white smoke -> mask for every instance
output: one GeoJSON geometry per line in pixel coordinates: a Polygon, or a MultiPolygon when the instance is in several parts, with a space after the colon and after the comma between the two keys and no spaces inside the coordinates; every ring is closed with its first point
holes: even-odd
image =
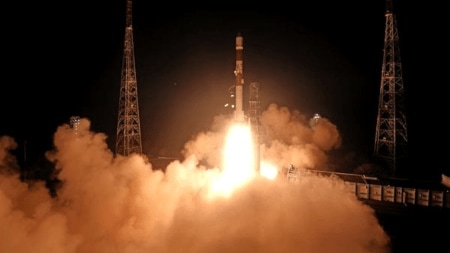
{"type": "MultiPolygon", "coordinates": [[[[199,134],[185,145],[185,160],[172,162],[165,170],[154,170],[145,157],[134,155],[127,157],[115,156],[107,147],[105,134],[91,132],[89,119],[81,119],[76,134],[69,125],[59,126],[54,136],[54,150],[47,153],[48,158],[60,171],[58,178],[64,181],[55,198],[50,197],[44,184],[29,185],[20,181],[18,174],[5,173],[14,161],[9,151],[17,146],[11,137],[0,137],[0,253],[18,252],[77,253],[128,252],[132,253],[149,252],[171,253],[176,252],[194,253],[211,252],[358,252],[389,252],[390,239],[379,224],[372,209],[358,201],[355,196],[343,191],[341,182],[319,177],[305,177],[295,183],[288,183],[282,176],[273,181],[262,178],[257,178],[235,192],[228,198],[211,198],[209,192],[209,182],[220,174],[220,144],[223,140],[222,127],[213,127],[211,132],[199,134]],[[207,160],[211,166],[201,166],[200,160],[207,160]]],[[[322,164],[327,150],[338,147],[340,143],[336,127],[325,119],[322,130],[313,130],[301,115],[273,105],[263,116],[263,125],[271,126],[273,139],[262,151],[264,159],[285,163],[293,161],[311,166],[322,164]]]]}

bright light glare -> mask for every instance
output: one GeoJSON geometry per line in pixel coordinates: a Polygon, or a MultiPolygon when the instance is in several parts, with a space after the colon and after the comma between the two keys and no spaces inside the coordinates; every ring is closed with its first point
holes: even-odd
{"type": "Polygon", "coordinates": [[[278,168],[273,165],[266,162],[261,161],[260,168],[260,172],[261,176],[271,180],[275,179],[278,174],[278,168]]]}
{"type": "Polygon", "coordinates": [[[233,124],[230,128],[226,137],[223,156],[223,169],[221,174],[217,179],[212,182],[212,192],[214,195],[219,194],[228,197],[231,195],[232,191],[250,181],[255,175],[255,171],[252,139],[250,127],[245,124],[233,124]]]}

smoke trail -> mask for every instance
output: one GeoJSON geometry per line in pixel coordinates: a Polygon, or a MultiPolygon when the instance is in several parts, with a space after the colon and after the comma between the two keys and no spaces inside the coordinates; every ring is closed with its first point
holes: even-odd
{"type": "MultiPolygon", "coordinates": [[[[340,182],[318,177],[306,177],[295,183],[287,183],[282,177],[272,181],[262,178],[257,178],[234,192],[230,198],[216,197],[212,199],[209,190],[211,180],[220,176],[219,157],[214,151],[220,146],[222,129],[198,135],[185,146],[185,160],[172,162],[164,171],[152,169],[152,165],[143,157],[137,155],[126,157],[115,157],[106,144],[106,134],[91,132],[88,119],[81,119],[76,134],[69,125],[59,126],[54,136],[54,150],[46,154],[60,172],[58,176],[63,182],[57,198],[50,198],[44,184],[36,184],[32,187],[20,181],[18,174],[5,173],[12,161],[9,151],[16,146],[10,137],[2,137],[0,143],[0,225],[0,252],[81,252],[85,253],[118,252],[185,252],[189,253],[218,252],[389,252],[389,239],[378,223],[373,210],[343,190],[340,182]],[[203,159],[207,159],[212,166],[199,165],[203,159]]],[[[324,156],[326,149],[338,146],[337,138],[332,138],[328,146],[323,140],[316,146],[314,133],[308,133],[306,121],[299,121],[295,118],[284,122],[300,131],[291,131],[292,136],[296,135],[292,142],[287,142],[289,135],[281,136],[278,141],[272,141],[264,155],[266,159],[271,159],[270,155],[275,154],[273,161],[288,161],[290,157],[299,160],[307,156],[307,149],[312,154],[320,153],[324,156]],[[286,147],[295,146],[287,157],[275,150],[281,146],[286,147]],[[306,141],[301,139],[309,136],[306,141]]],[[[318,163],[322,156],[316,155],[308,164],[313,165],[318,163]]],[[[281,132],[273,130],[273,135],[280,136],[281,132]]],[[[277,109],[268,114],[275,117],[277,109]]],[[[282,129],[281,124],[272,129],[282,129]]]]}

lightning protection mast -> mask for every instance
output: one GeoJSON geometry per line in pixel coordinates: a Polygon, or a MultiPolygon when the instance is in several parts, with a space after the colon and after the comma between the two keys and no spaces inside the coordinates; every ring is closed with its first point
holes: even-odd
{"type": "Polygon", "coordinates": [[[402,68],[400,56],[399,37],[395,15],[392,13],[392,0],[387,0],[387,7],[385,15],[386,19],[385,28],[385,33],[381,79],[378,110],[375,139],[374,152],[375,158],[384,161],[393,176],[398,176],[399,164],[404,165],[407,154],[407,144],[408,140],[407,131],[407,125],[405,109],[405,100],[402,73],[402,68]]]}
{"type": "Polygon", "coordinates": [[[121,77],[119,104],[116,141],[116,154],[127,156],[133,153],[142,154],[141,131],[140,124],[137,83],[136,76],[133,39],[132,16],[132,0],[127,0],[126,11],[126,22],[124,48],[121,77]]]}

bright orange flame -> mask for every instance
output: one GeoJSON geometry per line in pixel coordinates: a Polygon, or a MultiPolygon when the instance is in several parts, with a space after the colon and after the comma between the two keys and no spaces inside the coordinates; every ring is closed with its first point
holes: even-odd
{"type": "Polygon", "coordinates": [[[217,193],[227,197],[231,195],[232,191],[250,181],[255,175],[254,157],[251,130],[247,124],[235,124],[230,127],[225,140],[223,166],[222,174],[218,178],[212,182],[212,189],[213,193],[217,193]]]}

